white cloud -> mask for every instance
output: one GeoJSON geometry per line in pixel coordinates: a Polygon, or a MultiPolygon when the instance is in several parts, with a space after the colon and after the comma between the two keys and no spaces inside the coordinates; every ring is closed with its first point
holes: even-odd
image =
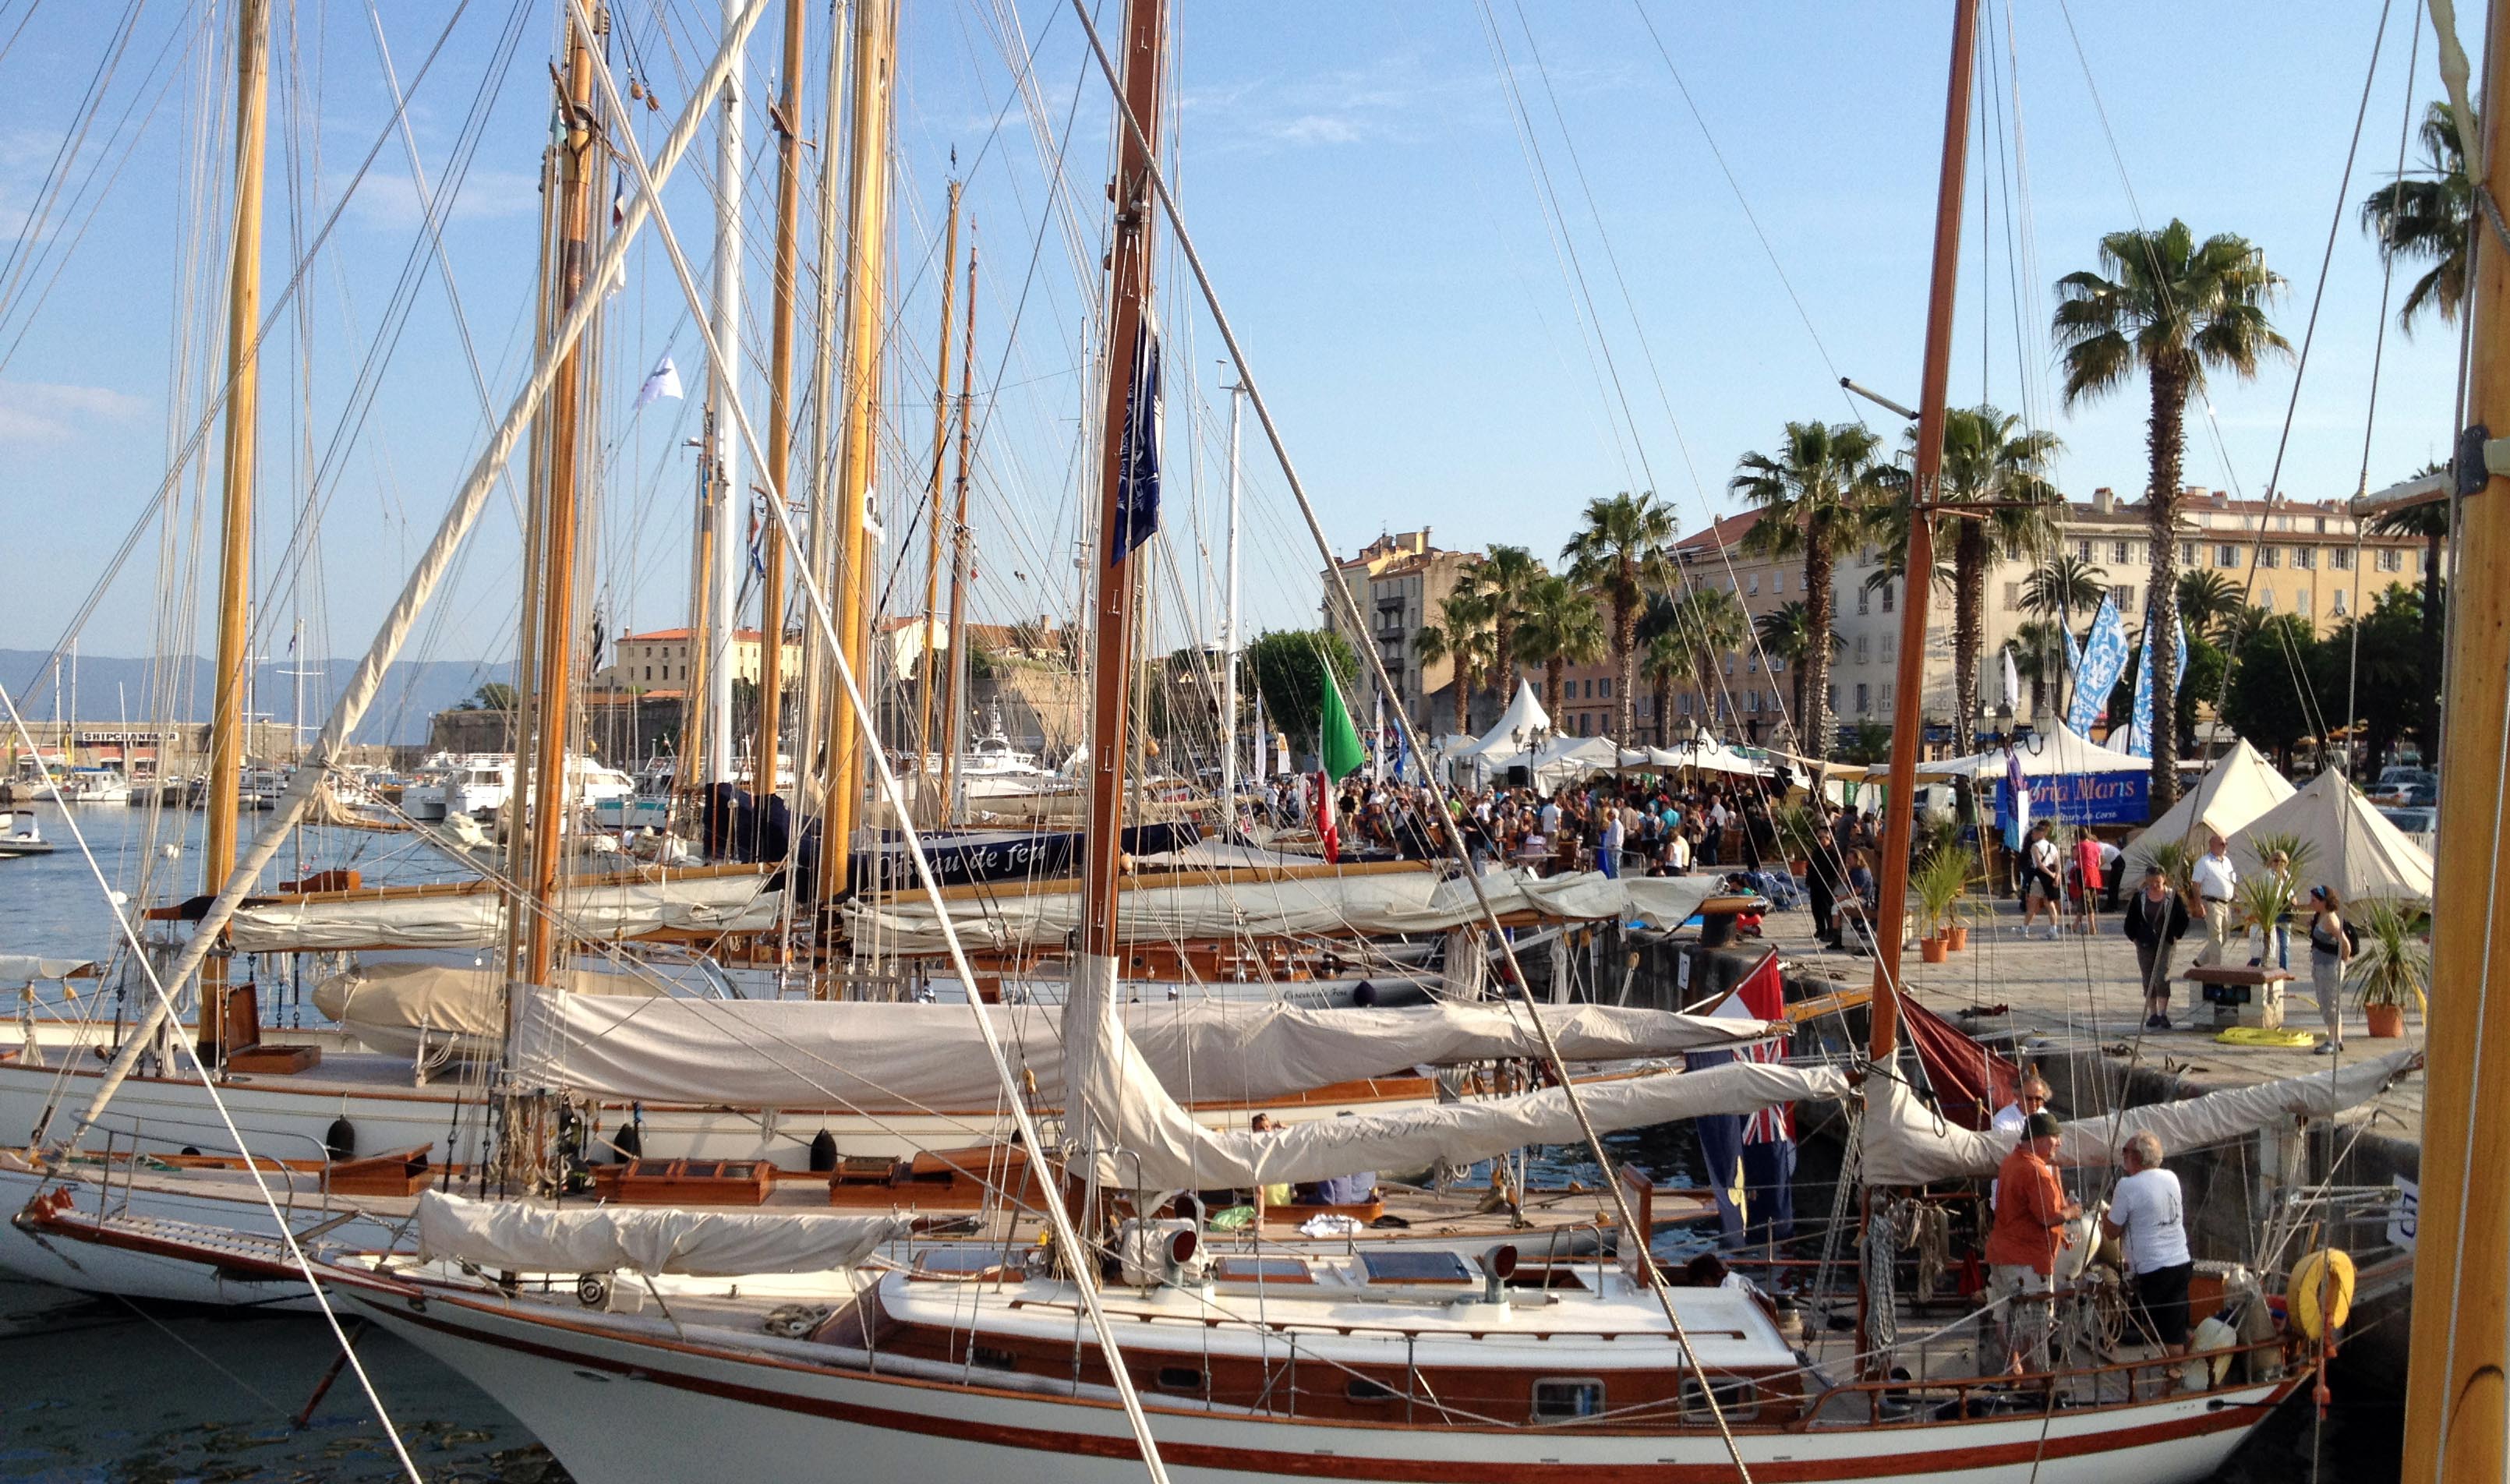
{"type": "MultiPolygon", "coordinates": [[[[463,179],[448,215],[452,221],[488,220],[537,216],[539,209],[539,181],[537,173],[474,168],[463,179]]],[[[371,171],[359,185],[352,210],[360,224],[369,229],[401,232],[416,230],[422,219],[419,195],[410,176],[371,171]]],[[[431,173],[431,189],[440,192],[443,186],[431,173]]]]}
{"type": "Polygon", "coordinates": [[[144,400],[111,389],[60,384],[0,380],[0,444],[53,443],[67,440],[106,424],[124,424],[133,421],[148,409],[144,400]]]}

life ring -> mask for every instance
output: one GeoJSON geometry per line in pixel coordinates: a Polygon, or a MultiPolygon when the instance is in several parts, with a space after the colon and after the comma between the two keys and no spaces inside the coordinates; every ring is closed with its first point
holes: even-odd
{"type": "Polygon", "coordinates": [[[2309,1252],[2293,1268],[2286,1291],[2287,1311],[2292,1321],[2311,1340],[2320,1340],[2346,1321],[2355,1290],[2356,1267],[2346,1251],[2332,1248],[2309,1252]]]}

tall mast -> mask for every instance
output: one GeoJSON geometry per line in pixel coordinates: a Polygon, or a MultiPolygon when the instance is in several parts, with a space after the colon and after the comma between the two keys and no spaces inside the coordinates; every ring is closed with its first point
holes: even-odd
{"type": "MultiPolygon", "coordinates": [[[[554,956],[553,916],[568,806],[568,754],[577,651],[575,622],[579,512],[579,430],[583,378],[578,349],[571,345],[557,366],[550,400],[547,488],[543,493],[545,551],[539,581],[537,712],[529,818],[530,872],[525,884],[532,899],[523,970],[528,983],[550,984],[554,956]]],[[[591,106],[593,39],[569,19],[565,83],[568,116],[558,167],[559,231],[555,291],[558,318],[588,290],[593,176],[598,163],[591,106]]]]}
{"type": "MultiPolygon", "coordinates": [[[[235,177],[231,228],[227,362],[229,389],[225,412],[218,625],[203,856],[204,892],[215,894],[234,870],[248,675],[248,610],[257,423],[259,301],[269,57],[269,0],[241,0],[237,13],[237,97],[235,177]]],[[[226,961],[213,956],[203,963],[200,1029],[204,1043],[222,1036],[226,961]]]]}
{"type": "Polygon", "coordinates": [[[949,684],[942,710],[939,823],[950,824],[955,809],[955,778],[960,727],[967,704],[966,602],[971,563],[971,540],[968,524],[972,438],[972,384],[974,365],[978,247],[973,222],[970,224],[961,393],[958,401],[958,441],[951,538],[951,577],[948,641],[949,684]]]}
{"type": "MultiPolygon", "coordinates": [[[[940,513],[944,466],[948,445],[949,386],[955,313],[953,298],[963,184],[954,179],[948,185],[948,210],[941,285],[942,290],[933,414],[933,431],[926,512],[929,530],[928,562],[922,617],[922,654],[918,676],[921,721],[917,734],[919,797],[932,785],[931,755],[935,741],[933,670],[935,660],[934,625],[938,615],[938,584],[943,555],[943,530],[940,513]]],[[[946,810],[934,809],[927,818],[936,818],[946,810]]]]}
{"type": "Polygon", "coordinates": [[[1913,825],[1914,775],[1922,731],[1921,708],[1932,565],[1930,527],[1942,457],[1957,287],[1977,0],[1954,0],[1954,27],[1920,404],[1919,430],[1896,673],[1889,786],[1886,799],[1870,1050],[1873,1061],[1886,1062],[1896,1048],[1902,939],[1913,825]]]}
{"type": "Polygon", "coordinates": [[[1075,983],[1076,999],[1088,984],[1112,996],[1118,945],[1117,924],[1121,828],[1124,799],[1135,601],[1139,591],[1132,555],[1145,532],[1131,531],[1132,543],[1125,543],[1129,413],[1137,405],[1135,386],[1150,358],[1146,314],[1152,286],[1154,201],[1149,175],[1155,169],[1160,115],[1159,100],[1164,43],[1164,0],[1128,0],[1122,55],[1124,103],[1140,130],[1119,130],[1122,146],[1110,195],[1115,207],[1108,334],[1102,345],[1107,380],[1101,426],[1103,443],[1094,615],[1093,696],[1088,760],[1091,770],[1083,880],[1083,920],[1075,983]]]}
{"type": "MultiPolygon", "coordinates": [[[[733,687],[738,668],[738,597],[748,544],[745,539],[746,481],[742,475],[742,451],[731,410],[739,396],[740,320],[742,286],[742,186],[746,171],[742,69],[736,68],[724,84],[718,120],[715,171],[715,237],[709,312],[719,342],[735,349],[720,367],[710,366],[705,416],[708,539],[707,605],[691,644],[707,649],[704,704],[705,782],[728,780],[736,776],[733,687]]],[[[727,28],[742,11],[742,0],[722,0],[727,28]]]]}
{"type": "Polygon", "coordinates": [[[1223,690],[1223,746],[1221,787],[1221,827],[1225,838],[1234,838],[1238,832],[1236,793],[1238,733],[1238,674],[1240,603],[1239,526],[1241,427],[1245,388],[1241,380],[1225,387],[1232,399],[1227,476],[1226,611],[1223,634],[1224,658],[1223,690]]]}
{"type": "MultiPolygon", "coordinates": [[[[789,498],[791,424],[790,388],[799,264],[798,237],[801,174],[799,129],[800,84],[805,36],[805,0],[786,0],[780,99],[772,119],[779,140],[779,189],[776,230],[770,355],[769,422],[765,451],[767,483],[781,497],[789,498]]],[[[756,727],[752,748],[752,791],[762,801],[777,790],[784,623],[785,542],[767,539],[761,589],[761,642],[756,727]]]]}
{"type": "MultiPolygon", "coordinates": [[[[1901,960],[1913,824],[1914,780],[1921,740],[1925,643],[1933,566],[1930,524],[1939,477],[1953,339],[1977,0],[1954,0],[1954,27],[1920,404],[1918,445],[1904,573],[1891,756],[1876,935],[1876,973],[1870,1012],[1870,1060],[1887,1068],[1897,1046],[1901,960]]],[[[1871,1346],[1867,1288],[1859,1275],[1857,1335],[1871,1346]]],[[[1866,1366],[1870,1374],[1885,1368],[1880,1351],[1866,1366]]]]}
{"type": "MultiPolygon", "coordinates": [[[[832,0],[824,87],[817,187],[816,285],[812,389],[809,534],[811,570],[825,591],[836,591],[832,553],[836,522],[828,504],[836,413],[835,393],[839,280],[838,251],[840,100],[846,96],[845,74],[852,29],[847,0],[832,0]]],[[[805,671],[801,724],[796,748],[797,793],[807,796],[815,789],[800,785],[802,777],[818,778],[818,755],[826,739],[826,712],[834,707],[835,686],[831,652],[815,624],[804,626],[805,671]]]]}
{"type": "MultiPolygon", "coordinates": [[[[889,97],[894,68],[894,0],[861,0],[856,4],[849,155],[849,226],[846,267],[847,317],[842,389],[844,405],[837,483],[831,498],[836,510],[838,581],[833,593],[845,663],[856,676],[864,674],[866,604],[865,584],[868,568],[866,504],[876,456],[878,352],[882,324],[889,97]]],[[[830,706],[829,739],[824,758],[818,896],[824,914],[831,914],[849,880],[852,839],[861,773],[858,728],[851,706],[830,706]]]]}
{"type": "MultiPolygon", "coordinates": [[[[2469,438],[2458,442],[2457,478],[2478,488],[2456,503],[2457,569],[2468,578],[2450,587],[2441,797],[2468,808],[2442,816],[2435,877],[2453,884],[2434,904],[2425,1043],[2431,1050],[2426,1074],[2407,1412],[2402,1480],[2501,1479],[2506,1465],[2504,1373],[2509,1368],[2510,1269],[2510,1110],[2499,1090],[2510,1076],[2510,1008],[2491,1014],[2494,985],[2510,985],[2510,936],[2495,930],[2510,906],[2504,837],[2495,819],[2506,757],[2501,720],[2510,704],[2510,585],[2498,580],[2510,561],[2510,481],[2468,464],[2491,462],[2469,438]]],[[[2477,211],[2466,230],[2474,261],[2466,418],[2470,430],[2510,430],[2510,257],[2477,211]]],[[[2499,101],[2510,97],[2510,4],[2494,0],[2487,28],[2481,137],[2463,139],[2466,165],[2494,201],[2510,193],[2510,139],[2499,101]]],[[[2461,135],[2477,126],[2461,108],[2461,135]]],[[[2462,95],[2463,57],[2453,91],[2462,95]]]]}

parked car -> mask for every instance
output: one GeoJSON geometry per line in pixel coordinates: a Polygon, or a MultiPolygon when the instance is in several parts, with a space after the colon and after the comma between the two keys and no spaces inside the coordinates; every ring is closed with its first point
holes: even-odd
{"type": "Polygon", "coordinates": [[[2408,806],[2428,806],[2436,803],[2437,774],[2429,770],[2412,767],[2392,766],[2383,771],[2378,780],[2366,794],[2373,804],[2408,806]]]}
{"type": "Polygon", "coordinates": [[[2382,807],[2379,814],[2427,853],[2435,849],[2437,809],[2429,806],[2414,807],[2382,807]]]}

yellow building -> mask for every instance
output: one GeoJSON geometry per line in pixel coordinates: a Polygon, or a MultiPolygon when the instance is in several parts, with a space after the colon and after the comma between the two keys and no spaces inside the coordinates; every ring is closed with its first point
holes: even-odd
{"type": "MultiPolygon", "coordinates": [[[[692,673],[691,631],[684,628],[620,635],[613,645],[613,662],[592,675],[592,684],[619,691],[674,693],[684,690],[692,673]]],[[[762,632],[755,628],[737,630],[729,652],[734,677],[756,683],[762,657],[762,632]]],[[[797,639],[788,636],[782,648],[782,674],[792,680],[799,677],[802,653],[797,639]]]]}

